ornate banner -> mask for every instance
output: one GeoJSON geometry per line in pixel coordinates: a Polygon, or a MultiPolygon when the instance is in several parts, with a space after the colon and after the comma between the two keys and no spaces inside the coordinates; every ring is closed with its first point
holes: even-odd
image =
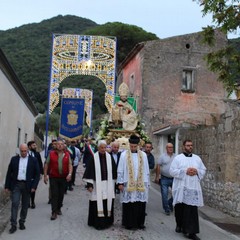
{"type": "Polygon", "coordinates": [[[114,37],[93,36],[71,35],[63,35],[59,34],[57,35],[53,35],[53,46],[52,53],[51,74],[49,90],[49,104],[48,108],[49,115],[59,103],[59,91],[58,89],[61,82],[67,77],[74,75],[89,75],[98,77],[105,85],[106,89],[105,98],[105,105],[110,113],[114,103],[115,83],[115,72],[116,50],[116,38],[114,37]]]}
{"type": "Polygon", "coordinates": [[[78,98],[85,99],[84,111],[85,111],[87,115],[86,116],[86,121],[87,125],[91,128],[92,124],[92,104],[93,94],[92,90],[76,88],[63,88],[62,93],[62,97],[65,98],[78,98]]]}
{"type": "Polygon", "coordinates": [[[84,113],[84,104],[85,100],[84,99],[66,98],[62,98],[61,111],[61,117],[59,135],[60,136],[66,139],[76,139],[81,137],[83,131],[84,113]]]}

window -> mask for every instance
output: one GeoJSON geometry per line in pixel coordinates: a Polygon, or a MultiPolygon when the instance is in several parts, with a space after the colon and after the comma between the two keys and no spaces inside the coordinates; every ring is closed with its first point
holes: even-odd
{"type": "Polygon", "coordinates": [[[194,89],[194,74],[193,70],[183,70],[182,81],[182,91],[185,92],[192,92],[196,91],[194,89]]]}
{"type": "Polygon", "coordinates": [[[21,128],[18,128],[17,142],[17,146],[18,148],[20,146],[20,142],[21,138],[20,140],[21,134],[21,128]]]}

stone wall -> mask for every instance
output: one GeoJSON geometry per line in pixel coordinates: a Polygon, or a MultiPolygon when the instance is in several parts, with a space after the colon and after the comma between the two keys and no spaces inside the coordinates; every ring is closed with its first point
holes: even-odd
{"type": "Polygon", "coordinates": [[[219,123],[215,126],[199,126],[194,129],[187,130],[182,129],[179,136],[180,146],[184,139],[192,139],[194,146],[194,153],[198,154],[202,159],[207,169],[205,177],[202,182],[205,204],[215,208],[223,212],[236,217],[240,216],[240,154],[240,102],[230,100],[226,102],[226,112],[222,114],[219,123]]]}

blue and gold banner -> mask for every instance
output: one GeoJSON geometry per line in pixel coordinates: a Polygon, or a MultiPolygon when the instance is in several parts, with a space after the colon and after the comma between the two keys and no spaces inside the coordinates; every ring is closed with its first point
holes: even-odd
{"type": "Polygon", "coordinates": [[[84,116],[84,107],[85,101],[84,99],[70,98],[62,98],[61,111],[61,117],[59,135],[64,138],[69,139],[75,139],[79,138],[82,134],[83,130],[84,116]]]}

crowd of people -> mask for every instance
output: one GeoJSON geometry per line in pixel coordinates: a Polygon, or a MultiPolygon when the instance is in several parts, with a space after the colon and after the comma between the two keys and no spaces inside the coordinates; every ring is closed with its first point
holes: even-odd
{"type": "Polygon", "coordinates": [[[14,233],[17,229],[18,210],[21,202],[21,208],[19,222],[19,229],[24,231],[28,208],[36,208],[35,195],[39,181],[43,177],[44,184],[49,182],[49,202],[51,206],[51,220],[56,220],[58,215],[62,215],[62,209],[65,193],[74,190],[77,169],[81,159],[85,170],[82,179],[86,183],[85,187],[90,193],[88,216],[88,225],[100,230],[110,227],[114,222],[114,201],[116,194],[120,194],[120,201],[122,205],[122,226],[127,229],[145,229],[146,207],[148,200],[150,181],[150,172],[156,169],[155,183],[159,184],[162,197],[162,206],[167,217],[173,212],[175,213],[176,227],[175,232],[184,234],[187,238],[196,240],[201,239],[197,236],[199,232],[198,207],[203,206],[203,199],[200,181],[204,176],[206,169],[200,157],[193,153],[193,144],[191,140],[184,140],[183,145],[183,153],[176,155],[174,151],[174,146],[171,142],[166,144],[166,152],[162,154],[157,162],[151,152],[153,148],[150,142],[141,147],[139,137],[133,134],[129,138],[129,149],[122,151],[119,147],[119,143],[114,141],[109,144],[104,140],[98,141],[97,146],[93,138],[87,138],[80,141],[72,140],[54,139],[49,145],[44,165],[34,140],[19,146],[20,154],[11,158],[6,176],[5,190],[11,194],[11,226],[9,233],[14,233]]]}

